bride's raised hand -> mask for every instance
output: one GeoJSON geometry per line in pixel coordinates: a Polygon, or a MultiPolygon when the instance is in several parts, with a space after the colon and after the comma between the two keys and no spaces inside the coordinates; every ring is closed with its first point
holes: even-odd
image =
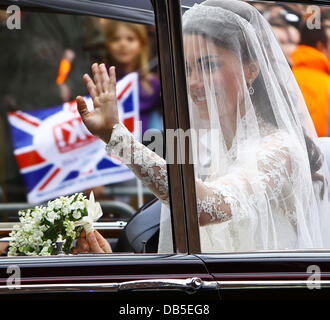
{"type": "Polygon", "coordinates": [[[108,143],[111,136],[112,129],[115,124],[119,122],[117,105],[115,68],[110,66],[109,75],[104,64],[99,65],[95,63],[92,66],[92,70],[94,81],[93,81],[88,74],[84,74],[83,79],[91,97],[94,105],[94,111],[88,111],[87,106],[82,96],[76,98],[78,110],[85,125],[90,132],[101,139],[105,142],[108,143]]]}

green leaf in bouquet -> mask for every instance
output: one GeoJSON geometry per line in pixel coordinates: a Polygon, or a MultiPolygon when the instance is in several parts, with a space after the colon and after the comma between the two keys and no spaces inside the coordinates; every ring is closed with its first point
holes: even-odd
{"type": "Polygon", "coordinates": [[[55,255],[56,254],[56,250],[57,250],[55,246],[56,245],[51,245],[48,250],[48,251],[50,254],[51,255],[55,255]]]}
{"type": "Polygon", "coordinates": [[[51,239],[53,241],[57,239],[57,234],[55,226],[52,223],[49,228],[44,232],[43,240],[46,241],[44,240],[51,239]]]}
{"type": "Polygon", "coordinates": [[[64,246],[63,247],[63,251],[66,253],[64,254],[69,254],[71,250],[71,247],[73,240],[71,237],[68,237],[65,242],[64,246]]]}
{"type": "Polygon", "coordinates": [[[82,216],[88,216],[88,211],[86,207],[83,209],[82,216]]]}
{"type": "Polygon", "coordinates": [[[75,201],[76,203],[77,198],[78,200],[79,193],[77,193],[71,203],[72,205],[75,201]]]}

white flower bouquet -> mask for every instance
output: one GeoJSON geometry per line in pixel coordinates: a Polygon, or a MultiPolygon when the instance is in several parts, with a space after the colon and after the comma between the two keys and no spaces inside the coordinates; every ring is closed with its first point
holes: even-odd
{"type": "Polygon", "coordinates": [[[71,196],[63,196],[49,202],[46,207],[38,206],[32,209],[28,209],[19,211],[19,216],[20,224],[14,226],[13,230],[9,235],[14,239],[10,242],[8,256],[37,255],[43,255],[41,256],[53,255],[57,253],[57,244],[61,242],[63,253],[69,254],[73,246],[74,240],[79,237],[84,228],[87,234],[93,230],[93,222],[102,217],[102,211],[99,203],[96,203],[92,192],[88,200],[82,193],[77,193],[71,196]]]}

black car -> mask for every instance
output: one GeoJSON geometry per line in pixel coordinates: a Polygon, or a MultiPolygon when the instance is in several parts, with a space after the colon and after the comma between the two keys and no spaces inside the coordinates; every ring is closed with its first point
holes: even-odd
{"type": "MultiPolygon", "coordinates": [[[[113,243],[114,254],[94,254],[60,255],[45,257],[36,256],[0,257],[0,301],[22,299],[106,299],[114,301],[139,301],[146,304],[152,301],[170,300],[179,304],[183,301],[202,304],[199,308],[188,311],[197,314],[209,314],[207,303],[213,301],[247,299],[321,299],[330,297],[330,249],[318,250],[296,250],[265,252],[220,253],[214,254],[201,253],[199,237],[193,165],[168,164],[168,171],[174,250],[174,254],[157,254],[157,244],[160,214],[160,202],[152,199],[133,215],[132,210],[125,213],[119,213],[116,221],[96,223],[96,228],[113,243]]],[[[161,0],[116,1],[112,0],[28,0],[8,1],[0,0],[0,7],[3,11],[11,5],[19,6],[22,12],[30,16],[44,14],[49,16],[62,15],[69,17],[95,17],[133,22],[151,26],[155,25],[156,43],[154,51],[158,57],[158,70],[160,79],[163,110],[164,128],[189,130],[189,115],[185,82],[185,75],[181,23],[181,13],[197,1],[161,0]]],[[[158,311],[163,314],[188,313],[186,307],[172,304],[166,309],[158,311]]],[[[9,237],[11,217],[0,224],[0,236],[9,237]]],[[[313,4],[326,7],[327,1],[306,1],[304,5],[313,4]]],[[[86,50],[94,54],[100,47],[90,45],[86,50]]],[[[0,54],[0,60],[8,59],[8,63],[0,65],[10,67],[10,57],[0,54]]],[[[11,43],[5,43],[6,47],[15,46],[16,32],[11,43]]],[[[72,36],[80,34],[72,25],[72,36]]],[[[123,314],[130,314],[130,309],[122,309],[123,314]]],[[[74,70],[81,76],[83,72],[79,70],[74,70]]],[[[40,28],[32,31],[38,33],[40,28]]],[[[3,208],[7,208],[3,202],[3,208]]]]}

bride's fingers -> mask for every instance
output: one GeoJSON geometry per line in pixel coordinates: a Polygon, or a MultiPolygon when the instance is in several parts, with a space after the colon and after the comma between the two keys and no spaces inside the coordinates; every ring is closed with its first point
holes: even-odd
{"type": "Polygon", "coordinates": [[[87,240],[83,238],[79,238],[77,242],[76,247],[72,249],[72,253],[74,254],[83,253],[88,253],[89,251],[89,246],[87,240]]]}
{"type": "Polygon", "coordinates": [[[95,236],[101,249],[106,253],[112,253],[112,249],[110,245],[106,239],[104,238],[103,237],[99,232],[95,230],[95,236]]]}
{"type": "Polygon", "coordinates": [[[97,90],[98,94],[101,94],[103,91],[102,86],[102,82],[100,74],[100,72],[98,64],[94,63],[92,66],[92,71],[94,78],[95,85],[97,90]]]}
{"type": "Polygon", "coordinates": [[[109,77],[107,71],[107,70],[104,64],[101,64],[100,67],[100,71],[102,83],[102,88],[104,92],[110,91],[109,90],[109,77]]]}
{"type": "Polygon", "coordinates": [[[85,101],[82,96],[77,96],[76,99],[78,112],[79,112],[83,121],[84,121],[87,116],[89,112],[85,101]]]}
{"type": "Polygon", "coordinates": [[[87,236],[87,240],[90,248],[93,253],[104,253],[104,252],[99,245],[97,240],[94,234],[94,232],[90,232],[87,236]]]}
{"type": "Polygon", "coordinates": [[[114,94],[114,98],[116,98],[116,78],[115,67],[113,66],[109,68],[109,72],[110,78],[109,84],[110,88],[110,92],[114,94]]]}
{"type": "Polygon", "coordinates": [[[97,89],[93,81],[88,74],[85,74],[83,77],[84,82],[93,101],[94,101],[97,95],[97,89]]]}

